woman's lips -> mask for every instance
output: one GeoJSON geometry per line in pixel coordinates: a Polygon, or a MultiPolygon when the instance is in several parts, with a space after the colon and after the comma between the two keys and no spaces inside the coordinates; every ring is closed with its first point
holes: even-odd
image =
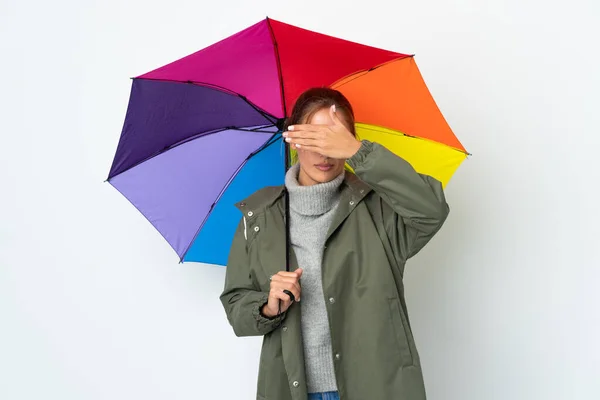
{"type": "Polygon", "coordinates": [[[331,170],[333,167],[333,165],[329,164],[319,164],[315,165],[316,168],[324,172],[331,170]]]}

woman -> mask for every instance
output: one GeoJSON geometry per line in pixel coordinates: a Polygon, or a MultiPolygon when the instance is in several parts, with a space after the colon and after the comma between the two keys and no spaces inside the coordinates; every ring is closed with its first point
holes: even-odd
{"type": "Polygon", "coordinates": [[[260,190],[237,205],[244,215],[233,240],[227,269],[225,286],[221,299],[229,321],[238,336],[264,335],[258,378],[257,399],[270,400],[342,399],[351,400],[426,399],[419,358],[409,323],[402,280],[405,262],[422,248],[441,227],[449,211],[440,182],[428,176],[420,175],[405,161],[378,144],[356,139],[352,107],[341,93],[332,89],[316,88],[303,93],[296,102],[284,136],[298,155],[298,162],[286,174],[285,185],[290,196],[291,272],[285,272],[284,187],[271,187],[260,190]],[[356,174],[344,170],[347,161],[356,174]]]}

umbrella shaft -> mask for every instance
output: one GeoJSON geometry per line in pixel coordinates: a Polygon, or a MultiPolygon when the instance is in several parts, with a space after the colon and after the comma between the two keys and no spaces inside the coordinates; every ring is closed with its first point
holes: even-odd
{"type": "MultiPolygon", "coordinates": [[[[290,253],[291,249],[290,242],[290,222],[289,224],[290,208],[289,193],[286,187],[285,192],[285,221],[286,253],[286,272],[290,272],[290,253]]],[[[289,144],[284,141],[285,145],[284,164],[284,178],[287,173],[290,162],[290,157],[289,144]]]]}

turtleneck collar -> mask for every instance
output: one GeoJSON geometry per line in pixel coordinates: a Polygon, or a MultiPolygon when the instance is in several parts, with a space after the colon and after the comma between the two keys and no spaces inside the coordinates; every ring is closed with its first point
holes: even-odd
{"type": "Polygon", "coordinates": [[[285,185],[290,195],[290,208],[294,211],[302,215],[321,215],[332,209],[338,203],[340,196],[340,188],[345,176],[345,170],[333,180],[325,183],[320,183],[308,186],[299,185],[298,178],[301,164],[297,163],[290,168],[286,174],[285,179],[285,185]]]}

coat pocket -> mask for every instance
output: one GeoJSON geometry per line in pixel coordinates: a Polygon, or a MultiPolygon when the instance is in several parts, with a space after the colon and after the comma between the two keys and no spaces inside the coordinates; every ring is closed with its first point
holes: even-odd
{"type": "Polygon", "coordinates": [[[413,357],[412,350],[407,331],[408,328],[403,317],[398,298],[388,298],[388,303],[390,315],[399,352],[402,359],[402,366],[413,366],[413,357]]]}

